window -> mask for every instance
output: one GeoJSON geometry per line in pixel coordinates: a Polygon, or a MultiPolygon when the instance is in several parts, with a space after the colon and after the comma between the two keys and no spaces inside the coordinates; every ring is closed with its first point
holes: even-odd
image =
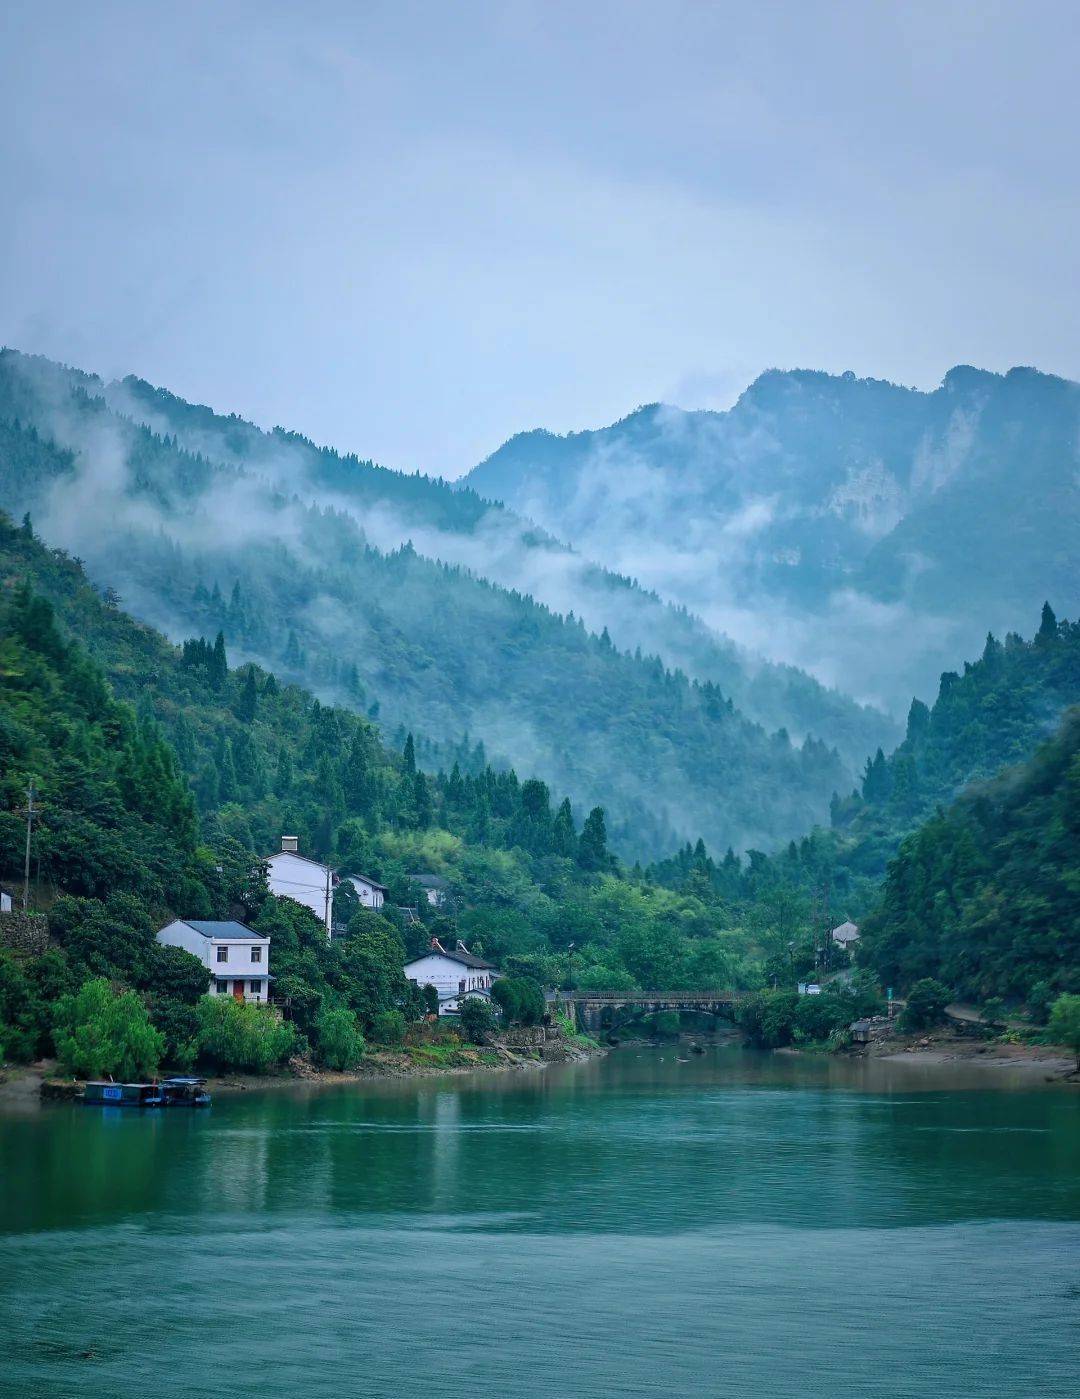
{"type": "Polygon", "coordinates": [[[260,989],[260,982],[253,980],[249,982],[250,994],[257,996],[260,989]]]}
{"type": "Polygon", "coordinates": [[[227,963],[229,959],[229,950],[227,946],[219,946],[216,950],[216,959],[218,963],[227,963]]]}
{"type": "Polygon", "coordinates": [[[228,994],[229,990],[229,985],[228,981],[223,980],[217,982],[217,993],[223,995],[228,994]]]}
{"type": "Polygon", "coordinates": [[[258,946],[253,946],[251,949],[251,960],[252,964],[261,962],[261,956],[262,948],[258,946]]]}

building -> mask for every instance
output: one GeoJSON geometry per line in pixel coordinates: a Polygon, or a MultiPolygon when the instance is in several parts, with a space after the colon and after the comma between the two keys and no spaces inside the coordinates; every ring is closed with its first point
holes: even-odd
{"type": "Polygon", "coordinates": [[[329,939],[331,933],[333,892],[338,877],[329,866],[298,854],[299,837],[283,835],[281,839],[281,849],[267,860],[268,884],[271,893],[280,897],[288,897],[310,909],[323,923],[329,939]]]}
{"type": "Polygon", "coordinates": [[[859,939],[859,927],[852,922],[846,921],[832,930],[831,935],[833,942],[846,950],[850,948],[850,945],[859,939]]]}
{"type": "Polygon", "coordinates": [[[423,891],[428,904],[433,907],[440,908],[447,904],[449,896],[449,887],[444,879],[437,875],[425,873],[415,873],[408,876],[410,882],[420,887],[423,891]]]}
{"type": "Polygon", "coordinates": [[[281,839],[281,849],[266,861],[269,891],[277,896],[290,898],[310,909],[323,923],[330,938],[332,931],[333,894],[343,878],[351,882],[362,905],[375,909],[383,907],[387,889],[376,881],[362,875],[341,876],[330,866],[301,855],[298,850],[299,837],[284,835],[281,839]]]}
{"type": "Polygon", "coordinates": [[[404,968],[405,977],[419,986],[433,985],[439,995],[439,1015],[455,1013],[460,1009],[460,1002],[471,997],[490,999],[490,989],[498,974],[492,965],[469,951],[459,939],[453,951],[447,951],[434,936],[427,952],[407,963],[404,968]]]}
{"type": "Polygon", "coordinates": [[[348,882],[352,884],[362,904],[373,909],[378,909],[383,906],[388,889],[376,881],[364,875],[348,875],[342,877],[343,881],[348,882]]]}
{"type": "Polygon", "coordinates": [[[0,913],[5,913],[12,912],[14,907],[13,896],[7,889],[0,887],[0,913]]]}
{"type": "Polygon", "coordinates": [[[180,947],[196,956],[212,974],[211,994],[231,995],[237,1000],[266,1003],[269,998],[269,969],[270,939],[235,921],[175,920],[157,932],[157,941],[163,945],[180,947]]]}

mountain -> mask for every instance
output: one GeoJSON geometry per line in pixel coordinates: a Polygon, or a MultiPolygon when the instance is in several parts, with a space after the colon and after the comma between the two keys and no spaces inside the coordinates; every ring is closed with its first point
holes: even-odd
{"type": "Polygon", "coordinates": [[[466,937],[513,973],[530,972],[554,984],[565,974],[567,943],[576,942],[575,984],[601,987],[733,985],[754,977],[747,939],[730,931],[724,912],[620,870],[606,848],[603,815],[593,811],[578,833],[567,802],[556,807],[543,783],[479,765],[431,776],[416,768],[412,736],[399,754],[384,747],[372,722],[250,665],[230,669],[224,645],[193,637],[180,647],[131,617],[88,581],[79,563],[0,515],[0,879],[22,881],[27,786],[37,789],[31,872],[31,904],[46,913],[53,946],[41,956],[0,950],[0,1058],[32,1059],[50,1051],[54,1002],[90,978],[103,977],[139,992],[175,1063],[197,1031],[196,1001],[209,982],[205,968],[185,953],[156,945],[154,931],[172,918],[241,918],[271,936],[275,995],[289,1002],[291,1023],[315,1044],[323,1011],[345,1007],[379,1038],[383,1011],[420,1011],[401,974],[404,956],[428,945],[429,936],[466,937]],[[350,933],[328,945],[322,922],[297,904],[268,898],[260,864],[286,829],[299,835],[303,850],[383,880],[394,904],[416,907],[410,920],[389,906],[383,916],[334,903],[350,933]],[[413,875],[434,872],[446,881],[450,910],[430,908],[413,875]]]}
{"type": "Polygon", "coordinates": [[[898,709],[912,691],[926,693],[954,656],[972,652],[988,626],[999,634],[1021,628],[1047,596],[1065,608],[1080,590],[1080,385],[1024,367],[999,375],[964,366],[950,370],[939,389],[926,393],[875,380],[805,371],[765,373],[725,412],[688,412],[662,405],[645,406],[611,427],[561,436],[537,430],[514,437],[465,477],[465,487],[509,505],[612,569],[628,574],[744,642],[857,694],[898,709]]]}
{"type": "Polygon", "coordinates": [[[905,841],[890,868],[880,909],[864,923],[862,955],[887,982],[903,986],[931,976],[964,996],[1018,998],[1044,1004],[1060,992],[1080,991],[1080,708],[1068,713],[1059,733],[1030,759],[988,784],[973,787],[947,811],[939,811],[905,841]]]}
{"type": "MultiPolygon", "coordinates": [[[[0,359],[0,497],[13,515],[29,510],[41,535],[84,559],[92,577],[139,616],[177,639],[223,631],[231,653],[314,688],[322,698],[366,710],[391,731],[418,730],[448,751],[481,740],[493,760],[526,769],[572,797],[579,821],[593,805],[606,807],[613,843],[630,857],[660,854],[683,838],[703,835],[713,846],[766,846],[801,832],[825,813],[830,795],[851,783],[844,761],[804,725],[808,714],[831,715],[848,736],[880,730],[880,719],[796,676],[782,677],[779,690],[798,698],[791,727],[769,732],[743,715],[723,688],[665,667],[660,658],[619,651],[607,631],[591,635],[579,617],[563,616],[518,591],[502,589],[465,568],[424,558],[411,543],[388,549],[383,524],[413,498],[417,530],[457,522],[439,538],[466,538],[469,520],[484,539],[486,508],[478,499],[321,452],[284,434],[266,435],[237,419],[209,421],[208,411],[165,404],[178,431],[155,431],[141,421],[155,392],[128,382],[108,387],[92,376],[7,352],[0,359]]],[[[604,584],[628,597],[639,593],[623,583],[604,584]]]]}

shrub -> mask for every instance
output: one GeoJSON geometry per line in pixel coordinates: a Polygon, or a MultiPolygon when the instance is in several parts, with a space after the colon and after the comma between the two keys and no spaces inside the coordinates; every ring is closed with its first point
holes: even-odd
{"type": "Polygon", "coordinates": [[[422,989],[422,994],[425,1013],[435,1015],[439,1014],[439,994],[437,989],[434,985],[426,984],[422,989]]]}
{"type": "Polygon", "coordinates": [[[911,1029],[927,1028],[939,1024],[944,1017],[944,1009],[951,999],[951,993],[943,984],[931,978],[925,978],[916,982],[909,991],[902,1021],[904,1028],[911,1029]]]}
{"type": "Polygon", "coordinates": [[[492,999],[502,1010],[506,1024],[517,1023],[528,1026],[540,1024],[546,1012],[546,1005],[542,987],[534,978],[526,976],[500,978],[494,984],[491,991],[492,999]]]}
{"type": "Polygon", "coordinates": [[[981,1009],[982,1018],[987,1025],[993,1028],[999,1028],[1005,1025],[1006,1014],[1004,1002],[999,996],[986,1000],[981,1009]]]}
{"type": "Polygon", "coordinates": [[[490,1004],[480,997],[468,997],[461,1004],[460,1013],[460,1023],[463,1036],[469,1042],[475,1044],[485,1044],[496,1026],[495,1014],[490,1004]]]}
{"type": "Polygon", "coordinates": [[[293,1026],[277,1019],[268,1009],[238,1001],[231,997],[208,995],[200,1000],[197,1007],[199,1057],[224,1070],[246,1070],[260,1073],[281,1062],[293,1052],[296,1044],[296,1034],[293,1026]]]}
{"type": "Polygon", "coordinates": [[[1052,1005],[1055,999],[1053,989],[1048,981],[1040,980],[1033,984],[1028,993],[1027,998],[1028,1010],[1032,1020],[1037,1024],[1044,1025],[1048,1022],[1052,1005]]]}
{"type": "Polygon", "coordinates": [[[405,1018],[399,1010],[384,1010],[373,1014],[371,1021],[371,1037],[378,1043],[392,1046],[401,1044],[405,1036],[405,1018]]]}
{"type": "Polygon", "coordinates": [[[115,992],[104,977],[85,982],[75,993],[62,996],[57,1004],[54,1019],[54,1036],[58,1058],[69,1072],[78,1077],[93,1077],[106,1073],[124,1079],[147,1077],[156,1072],[164,1050],[165,1037],[151,1025],[144,1006],[132,991],[115,992]]]}
{"type": "Polygon", "coordinates": [[[1049,1024],[1052,1041],[1068,1046],[1076,1056],[1078,1073],[1080,1073],[1080,995],[1072,994],[1063,994],[1057,998],[1051,1009],[1049,1024]]]}
{"type": "Polygon", "coordinates": [[[0,953],[0,1061],[30,1062],[43,1051],[48,1034],[49,1018],[46,1004],[20,962],[13,955],[0,953]]]}
{"type": "Polygon", "coordinates": [[[316,1020],[318,1062],[329,1068],[344,1070],[356,1067],[364,1054],[365,1042],[356,1015],[345,1007],[325,1009],[316,1020]]]}

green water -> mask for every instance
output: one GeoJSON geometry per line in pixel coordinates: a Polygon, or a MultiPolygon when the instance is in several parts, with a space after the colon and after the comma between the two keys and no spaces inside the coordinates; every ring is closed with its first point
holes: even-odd
{"type": "Polygon", "coordinates": [[[964,1079],[898,1066],[836,1064],[723,1050],[680,1063],[675,1052],[625,1049],[603,1061],[533,1074],[219,1098],[210,1112],[144,1114],[60,1106],[0,1118],[0,1393],[17,1396],[248,1396],[630,1396],[801,1396],[986,1396],[999,1399],[1074,1399],[1080,1391],[1080,1093],[1018,1083],[999,1069],[970,1070],[964,1079]]]}

